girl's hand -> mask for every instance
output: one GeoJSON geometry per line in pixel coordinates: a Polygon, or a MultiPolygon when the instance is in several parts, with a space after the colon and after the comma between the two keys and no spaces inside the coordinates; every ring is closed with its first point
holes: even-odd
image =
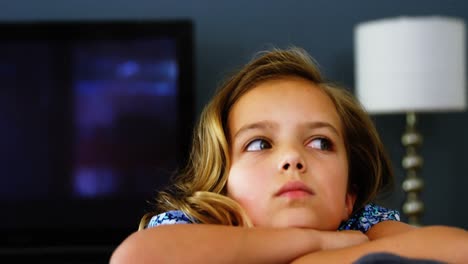
{"type": "Polygon", "coordinates": [[[348,230],[344,231],[334,231],[324,232],[321,241],[321,250],[335,249],[347,247],[364,243],[369,241],[367,236],[359,231],[355,231],[348,230]]]}

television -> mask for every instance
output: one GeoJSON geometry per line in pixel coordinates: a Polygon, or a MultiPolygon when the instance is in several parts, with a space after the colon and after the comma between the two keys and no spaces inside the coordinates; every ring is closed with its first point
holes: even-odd
{"type": "Polygon", "coordinates": [[[52,21],[0,22],[0,253],[10,250],[65,248],[89,248],[103,247],[111,250],[138,228],[139,221],[148,208],[156,190],[163,188],[174,173],[183,166],[187,159],[194,117],[194,76],[193,25],[190,20],[177,20],[155,21],[144,20],[140,21],[52,21]]]}

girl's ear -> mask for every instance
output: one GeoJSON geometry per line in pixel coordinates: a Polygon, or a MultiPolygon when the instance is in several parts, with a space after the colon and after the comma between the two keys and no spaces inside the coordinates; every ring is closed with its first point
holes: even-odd
{"type": "Polygon", "coordinates": [[[354,204],[356,200],[357,196],[354,192],[349,192],[346,194],[345,201],[345,207],[343,213],[343,220],[348,220],[348,219],[353,211],[354,204]]]}

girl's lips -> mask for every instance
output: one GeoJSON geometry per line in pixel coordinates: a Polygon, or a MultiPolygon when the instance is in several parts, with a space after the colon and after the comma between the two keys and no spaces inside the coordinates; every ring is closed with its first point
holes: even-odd
{"type": "Polygon", "coordinates": [[[302,182],[300,181],[290,181],[292,182],[288,182],[281,187],[275,194],[275,196],[299,197],[313,195],[314,193],[311,188],[310,188],[302,182]]]}

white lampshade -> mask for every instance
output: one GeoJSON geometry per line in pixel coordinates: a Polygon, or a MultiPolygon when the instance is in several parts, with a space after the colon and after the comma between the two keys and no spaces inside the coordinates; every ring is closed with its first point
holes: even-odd
{"type": "Polygon", "coordinates": [[[466,96],[465,92],[466,78],[465,26],[461,19],[434,16],[428,17],[402,17],[372,21],[358,24],[355,29],[355,44],[356,88],[357,97],[370,113],[425,112],[432,111],[461,111],[466,109],[466,96]]]}

